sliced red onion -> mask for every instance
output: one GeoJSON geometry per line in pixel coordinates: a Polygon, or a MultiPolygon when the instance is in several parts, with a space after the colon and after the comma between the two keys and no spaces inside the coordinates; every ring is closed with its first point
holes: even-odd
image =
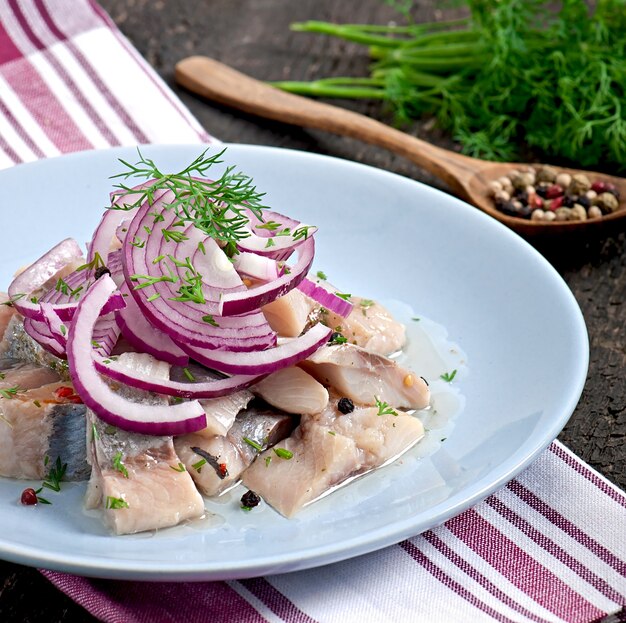
{"type": "Polygon", "coordinates": [[[114,359],[96,358],[95,363],[98,372],[114,380],[139,389],[171,396],[194,399],[202,399],[213,398],[227,395],[250,386],[262,379],[266,375],[238,375],[219,379],[203,380],[199,382],[179,382],[171,380],[165,380],[143,376],[139,377],[128,370],[128,368],[114,359]]]}
{"type": "Polygon", "coordinates": [[[121,288],[122,295],[126,295],[126,307],[118,311],[116,317],[122,334],[129,344],[138,350],[152,355],[158,359],[165,361],[173,365],[183,366],[187,365],[189,358],[171,339],[168,335],[150,324],[133,298],[130,294],[127,284],[123,284],[121,288]]]}
{"type": "Polygon", "coordinates": [[[76,391],[86,406],[105,422],[126,430],[145,434],[162,435],[177,435],[195,431],[206,427],[206,414],[198,401],[185,402],[174,405],[158,405],[134,402],[113,391],[100,377],[94,363],[91,345],[94,327],[105,305],[116,289],[115,283],[109,276],[105,275],[95,282],[80,302],[69,332],[67,349],[70,375],[76,391]]]}
{"type": "Polygon", "coordinates": [[[106,264],[109,253],[111,244],[121,222],[130,218],[137,210],[137,208],[124,209],[126,207],[131,206],[142,198],[145,194],[142,189],[150,187],[156,180],[149,180],[133,188],[133,192],[125,192],[121,190],[115,191],[111,194],[112,207],[106,210],[99,224],[96,229],[89,245],[87,258],[89,262],[93,261],[97,252],[106,264]]]}
{"type": "Polygon", "coordinates": [[[59,342],[56,336],[52,334],[48,325],[42,321],[37,321],[30,318],[25,318],[23,323],[25,332],[48,352],[60,358],[66,358],[65,348],[59,342]]]}
{"type": "Polygon", "coordinates": [[[309,297],[317,302],[323,307],[336,314],[344,318],[348,316],[353,308],[353,304],[348,300],[346,300],[336,294],[336,290],[331,290],[332,286],[324,282],[315,282],[307,277],[297,285],[299,290],[309,297]]]}
{"type": "Polygon", "coordinates": [[[223,292],[246,290],[240,278],[228,258],[213,239],[208,237],[191,224],[186,230],[176,229],[187,238],[176,243],[163,237],[163,229],[173,229],[172,223],[179,218],[173,210],[167,210],[167,204],[173,200],[173,194],[169,193],[159,198],[151,207],[143,206],[137,213],[130,226],[124,248],[124,273],[134,299],[151,324],[166,333],[177,342],[184,342],[204,348],[223,348],[239,351],[249,351],[274,345],[276,338],[262,313],[256,308],[247,316],[225,319],[217,318],[218,302],[223,292]],[[186,269],[172,266],[170,255],[183,262],[189,257],[197,273],[203,276],[202,292],[206,303],[200,304],[189,301],[175,301],[186,269]],[[169,276],[168,266],[178,282],[158,281],[147,287],[137,289],[138,284],[132,277],[137,274],[159,279],[169,276]],[[156,220],[151,216],[156,213],[162,215],[162,220],[156,220]],[[144,226],[150,228],[151,234],[145,237],[144,226]]]}
{"type": "MultiPolygon", "coordinates": [[[[40,305],[31,301],[32,294],[41,288],[60,271],[71,263],[82,261],[82,252],[78,244],[75,240],[68,238],[59,243],[18,275],[9,286],[8,293],[16,309],[23,315],[39,321],[44,321],[40,305]]],[[[70,318],[76,308],[76,303],[67,305],[67,310],[70,318]]]]}
{"type": "Polygon", "coordinates": [[[313,238],[309,238],[296,249],[299,255],[297,263],[289,268],[289,272],[273,281],[242,292],[236,292],[226,293],[221,297],[218,314],[222,316],[227,316],[243,314],[252,310],[257,309],[283,295],[298,285],[306,276],[313,262],[315,246],[313,238]]]}
{"type": "Polygon", "coordinates": [[[254,253],[275,259],[286,260],[285,252],[291,252],[309,238],[317,231],[317,227],[306,225],[288,217],[273,211],[263,211],[263,222],[251,211],[247,209],[246,214],[249,220],[249,226],[245,228],[249,235],[236,243],[239,250],[254,253]],[[298,237],[294,237],[295,232],[298,237]],[[275,224],[279,226],[274,228],[275,224]]]}
{"type": "Polygon", "coordinates": [[[228,374],[265,375],[295,364],[303,360],[314,352],[326,342],[332,333],[331,329],[321,324],[317,324],[299,337],[284,341],[274,348],[261,351],[241,353],[203,349],[181,344],[181,346],[193,359],[206,366],[228,374]]]}
{"type": "Polygon", "coordinates": [[[253,253],[245,252],[240,252],[233,257],[233,265],[239,274],[263,281],[270,281],[278,278],[283,271],[276,260],[253,253]]]}

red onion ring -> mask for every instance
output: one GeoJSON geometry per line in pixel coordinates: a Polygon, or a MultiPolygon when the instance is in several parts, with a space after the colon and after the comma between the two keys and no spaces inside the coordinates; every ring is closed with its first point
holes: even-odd
{"type": "Polygon", "coordinates": [[[198,401],[186,402],[174,405],[156,405],[130,401],[112,390],[102,379],[98,373],[93,358],[91,345],[94,327],[102,310],[116,289],[115,283],[109,276],[105,275],[95,282],[80,302],[68,335],[67,351],[70,375],[76,391],[80,396],[86,406],[105,422],[129,431],[155,435],[177,435],[195,431],[206,427],[206,414],[198,401]]]}

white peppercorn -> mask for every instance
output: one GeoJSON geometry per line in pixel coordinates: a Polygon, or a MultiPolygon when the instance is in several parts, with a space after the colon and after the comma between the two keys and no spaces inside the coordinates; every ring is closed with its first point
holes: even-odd
{"type": "Polygon", "coordinates": [[[569,193],[573,195],[580,195],[585,193],[591,189],[591,183],[587,176],[583,174],[575,174],[571,179],[568,189],[569,193]]]}
{"type": "Polygon", "coordinates": [[[556,176],[555,183],[563,188],[567,188],[569,185],[572,179],[570,174],[566,173],[561,173],[556,176]]]}
{"type": "Polygon", "coordinates": [[[561,207],[556,209],[555,214],[555,220],[560,221],[566,221],[570,219],[571,212],[571,208],[563,207],[561,207]]]}
{"type": "Polygon", "coordinates": [[[568,220],[573,220],[580,221],[587,220],[587,211],[582,205],[578,204],[573,204],[575,205],[571,208],[571,212],[568,220]]]}
{"type": "Polygon", "coordinates": [[[601,209],[597,206],[594,205],[589,208],[587,212],[588,218],[592,219],[593,218],[598,218],[602,217],[602,213],[601,209]]]}
{"type": "Polygon", "coordinates": [[[594,205],[598,206],[604,214],[615,212],[619,207],[619,201],[613,194],[608,192],[605,192],[598,195],[594,200],[594,205]]]}
{"type": "Polygon", "coordinates": [[[539,168],[536,176],[538,182],[554,183],[556,179],[558,174],[557,170],[553,167],[547,165],[539,168]]]}
{"type": "Polygon", "coordinates": [[[539,221],[544,220],[545,214],[546,214],[544,210],[540,209],[535,209],[531,214],[531,220],[535,221],[539,221]]]}
{"type": "Polygon", "coordinates": [[[488,186],[489,192],[490,195],[495,198],[496,194],[504,189],[502,185],[499,181],[495,180],[494,180],[490,182],[489,182],[488,186]]]}
{"type": "Polygon", "coordinates": [[[557,218],[555,212],[550,211],[546,211],[543,219],[544,221],[549,222],[553,221],[557,218]]]}

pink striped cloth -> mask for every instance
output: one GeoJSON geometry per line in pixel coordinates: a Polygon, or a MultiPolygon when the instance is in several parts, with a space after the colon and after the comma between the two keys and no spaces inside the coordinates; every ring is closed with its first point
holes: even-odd
{"type": "MultiPolygon", "coordinates": [[[[438,528],[381,551],[324,567],[283,575],[227,582],[163,584],[89,579],[51,571],[42,571],[50,581],[102,621],[125,623],[167,621],[174,623],[282,621],[292,623],[357,621],[362,622],[557,622],[626,621],[626,496],[556,441],[529,469],[488,499],[438,528]]],[[[0,168],[62,153],[124,144],[206,142],[213,140],[121,34],[100,7],[90,0],[1,0],[0,5],[0,168]]]]}

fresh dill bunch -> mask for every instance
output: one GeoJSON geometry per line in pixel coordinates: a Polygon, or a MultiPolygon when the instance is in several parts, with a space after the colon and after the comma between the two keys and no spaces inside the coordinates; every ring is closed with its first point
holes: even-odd
{"type": "MultiPolygon", "coordinates": [[[[319,21],[294,25],[295,30],[321,33],[365,44],[373,61],[369,78],[324,78],[311,82],[274,83],[281,88],[302,94],[326,97],[376,98],[386,102],[401,125],[425,117],[435,117],[439,125],[458,141],[466,154],[492,160],[514,160],[529,149],[548,160],[567,161],[585,167],[609,167],[622,172],[626,166],[626,0],[599,0],[591,6],[583,0],[563,0],[556,4],[547,0],[463,0],[469,16],[465,19],[427,24],[409,22],[408,26],[336,25],[319,21]]],[[[386,1],[406,16],[410,3],[386,1]]]]}
{"type": "MultiPolygon", "coordinates": [[[[155,180],[151,186],[142,191],[140,197],[131,204],[126,204],[112,208],[129,210],[141,205],[147,200],[153,204],[156,194],[164,190],[173,192],[173,199],[167,207],[176,211],[178,217],[177,226],[192,224],[209,236],[225,244],[228,253],[233,254],[237,241],[249,236],[247,225],[249,220],[245,210],[250,210],[256,217],[262,220],[262,210],[268,207],[261,203],[265,193],[258,192],[250,177],[231,166],[216,180],[205,179],[212,166],[221,164],[226,148],[213,155],[207,155],[208,149],[203,152],[189,165],[177,173],[162,173],[151,159],[147,158],[137,148],[139,160],[135,164],[119,159],[127,170],[110,177],[112,178],[150,180],[155,180]]],[[[120,192],[118,198],[131,193],[136,193],[131,186],[120,182],[116,187],[120,192]]],[[[168,235],[176,235],[171,230],[163,230],[169,232],[168,235]]]]}

